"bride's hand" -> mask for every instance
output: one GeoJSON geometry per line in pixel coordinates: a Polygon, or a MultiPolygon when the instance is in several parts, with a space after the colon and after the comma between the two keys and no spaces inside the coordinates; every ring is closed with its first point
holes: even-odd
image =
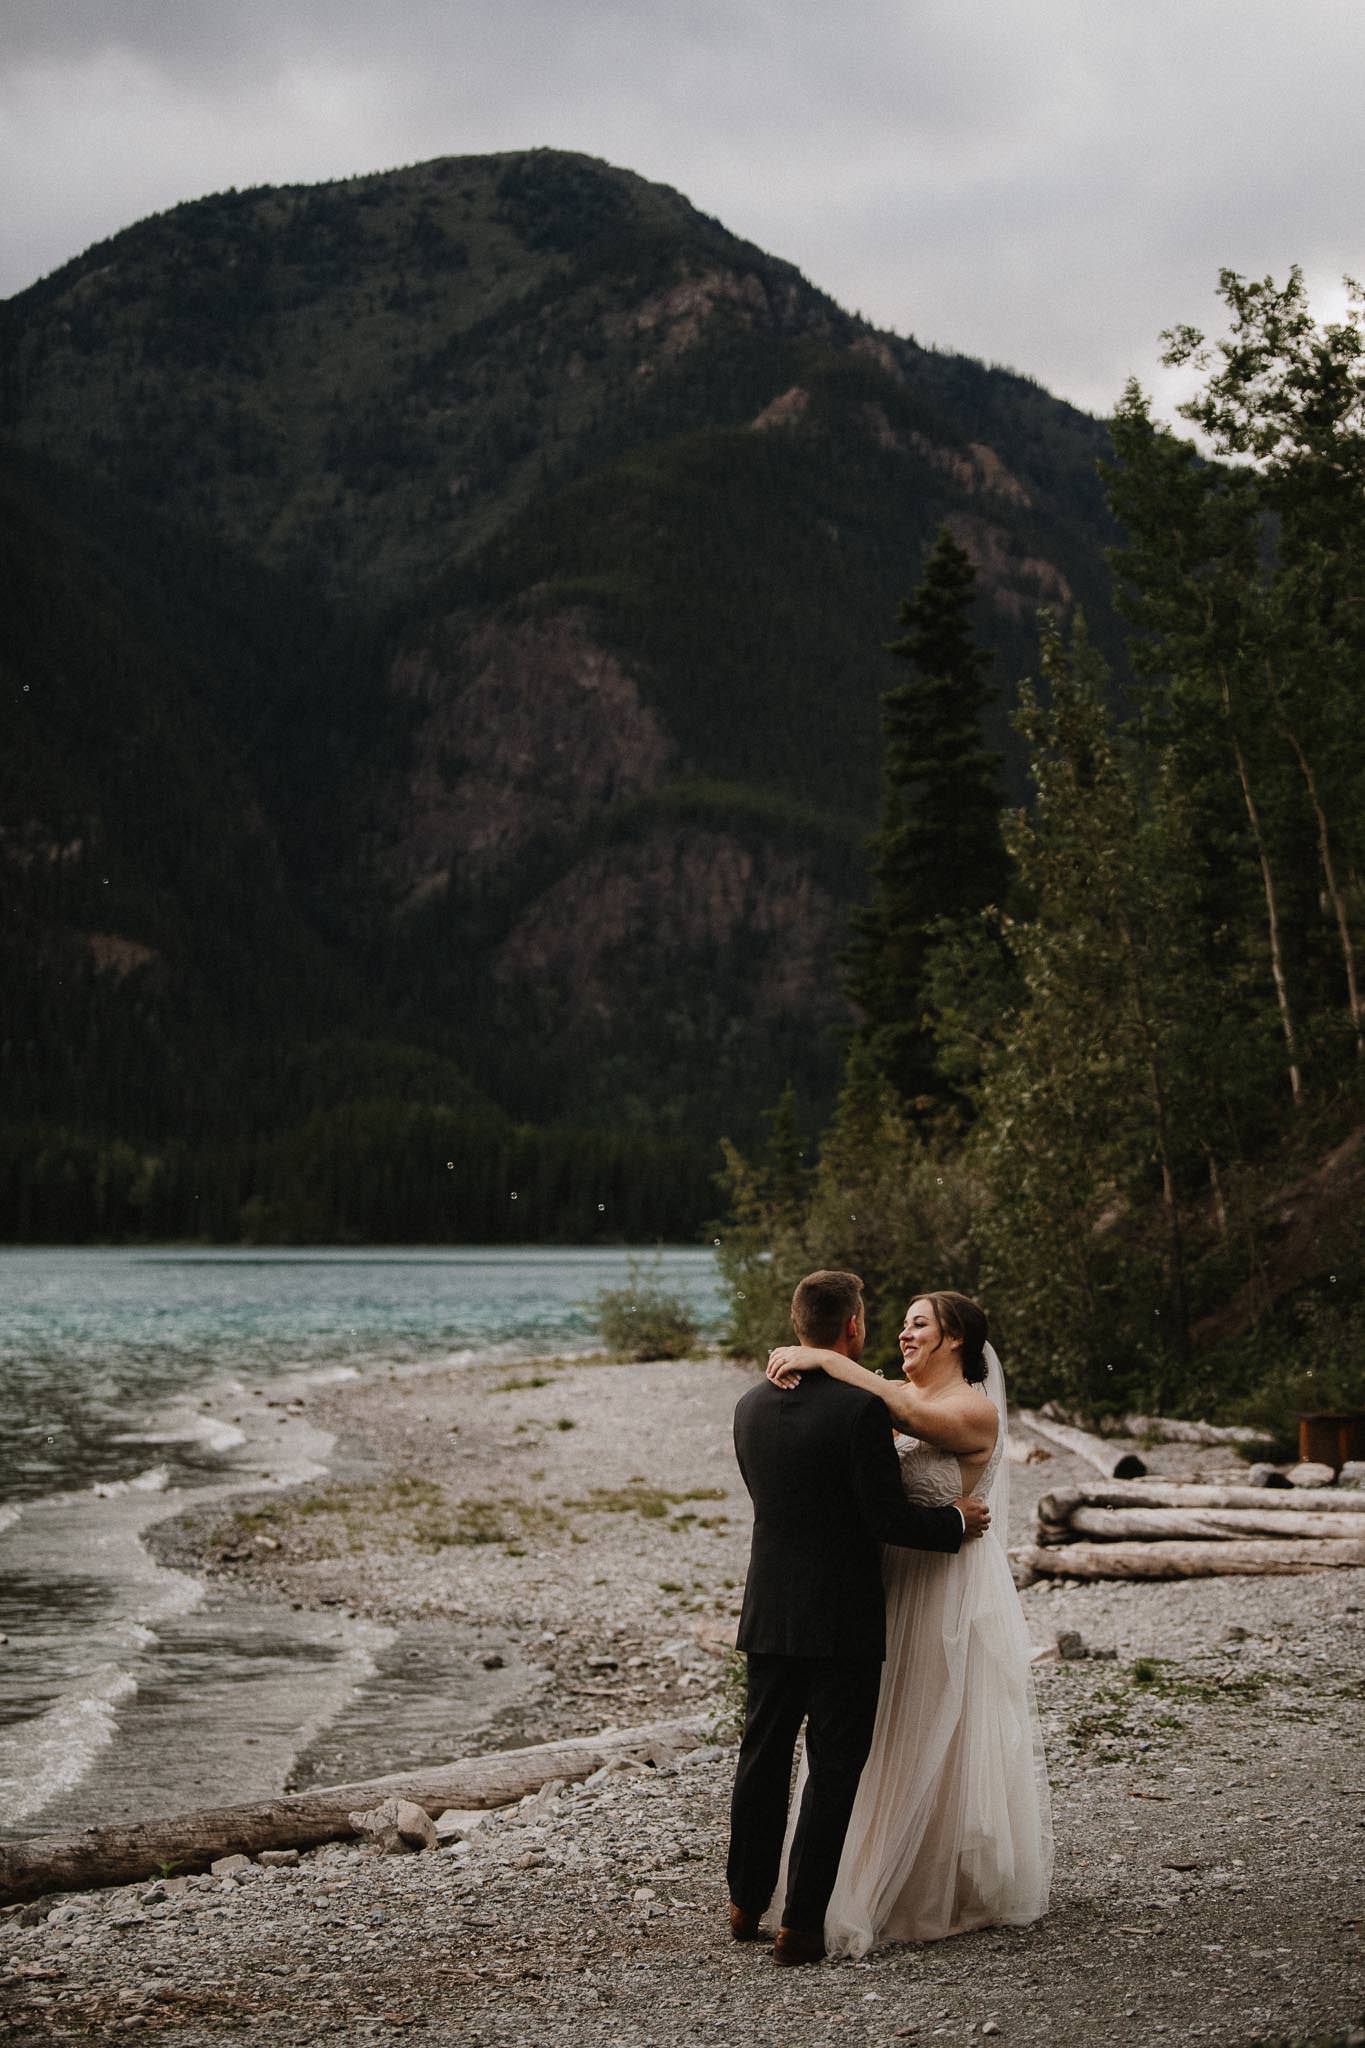
{"type": "Polygon", "coordinates": [[[776,1385],[785,1389],[797,1387],[802,1372],[821,1369],[820,1357],[804,1346],[789,1345],[774,1348],[770,1353],[765,1375],[776,1385]]]}

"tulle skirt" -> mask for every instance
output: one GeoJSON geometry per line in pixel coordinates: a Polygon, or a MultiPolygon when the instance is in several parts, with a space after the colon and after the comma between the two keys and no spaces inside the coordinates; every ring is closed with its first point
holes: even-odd
{"type": "MultiPolygon", "coordinates": [[[[930,1941],[988,1925],[1028,1923],[1047,1909],[1052,1863],[1051,1805],[1030,1667],[1031,1645],[1005,1553],[993,1532],[953,1556],[888,1546],[883,1558],[887,1603],[887,1649],[872,1747],[862,1775],[824,1928],[830,1954],[856,1956],[881,1943],[930,1941]]],[[[805,1776],[803,1757],[788,1833],[788,1846],[805,1776]]],[[[785,1893],[786,1852],[775,1906],[785,1893]]]]}

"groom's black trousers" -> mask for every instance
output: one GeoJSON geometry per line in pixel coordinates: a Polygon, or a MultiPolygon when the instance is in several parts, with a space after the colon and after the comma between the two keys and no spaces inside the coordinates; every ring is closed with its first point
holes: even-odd
{"type": "Polygon", "coordinates": [[[820,1932],[835,1879],[860,1775],[871,1745],[882,1670],[881,1661],[749,1653],[745,1725],[732,1796],[730,1849],[727,1870],[730,1899],[755,1917],[767,1910],[777,1879],[786,1824],[794,1747],[802,1720],[807,1719],[806,1750],[808,1773],[788,1866],[788,1881],[782,1924],[805,1931],[820,1932]]]}

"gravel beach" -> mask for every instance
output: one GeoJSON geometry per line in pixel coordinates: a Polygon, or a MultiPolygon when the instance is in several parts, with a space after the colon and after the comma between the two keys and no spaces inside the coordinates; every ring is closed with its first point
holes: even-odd
{"type": "MultiPolygon", "coordinates": [[[[148,1534],[156,1556],[248,1597],[387,1624],[414,1655],[425,1638],[472,1669],[456,1726],[428,1731],[431,1759],[704,1712],[713,1738],[652,1768],[625,1764],[498,1811],[437,1849],[392,1858],[336,1843],[282,1865],[158,1879],[6,1909],[0,1925],[0,2041],[379,2041],[403,2032],[468,2048],[563,2042],[586,2048],[692,2048],[729,2038],[762,2048],[997,2038],[1029,2047],[1365,2039],[1365,1753],[1365,1571],[1136,1585],[1041,1583],[1024,1591],[1054,1792],[1057,1854],[1052,1910],[1043,1922],[801,1971],[775,1971],[763,1945],[734,1945],[725,1929],[723,1864],[736,1692],[733,1633],[748,1544],[748,1506],[730,1452],[730,1414],[751,1370],[711,1358],[670,1364],[473,1365],[316,1388],[292,1406],[333,1438],[326,1481],[197,1510],[148,1534]],[[1090,1655],[1057,1658],[1062,1633],[1077,1632],[1090,1655]]],[[[1012,1469],[1012,1541],[1027,1539],[1038,1493],[1088,1476],[1065,1451],[1012,1469]]],[[[1168,1446],[1149,1455],[1152,1470],[1190,1477],[1228,1473],[1228,1455],[1168,1446]]],[[[323,1735],[295,1772],[299,1784],[351,1775],[323,1735]]],[[[419,1758],[377,1759],[375,1774],[419,1758]]]]}

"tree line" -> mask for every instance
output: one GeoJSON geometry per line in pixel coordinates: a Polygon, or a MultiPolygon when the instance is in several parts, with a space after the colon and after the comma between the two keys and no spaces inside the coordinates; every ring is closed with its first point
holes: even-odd
{"type": "Polygon", "coordinates": [[[609,1243],[690,1240],[713,1201],[714,1149],[699,1142],[572,1128],[538,1128],[431,1104],[379,1099],[354,1101],[319,1111],[284,1133],[199,1143],[172,1140],[146,1145],[54,1126],[0,1124],[0,1236],[10,1241],[46,1243],[205,1241],[221,1243],[609,1243]]]}
{"type": "Polygon", "coordinates": [[[762,1151],[727,1154],[730,1221],[723,1244],[737,1349],[758,1353],[781,1337],[791,1280],[812,1264],[851,1265],[870,1281],[884,1359],[905,1297],[920,1287],[961,1286],[987,1303],[1018,1393],[1085,1407],[1255,1412],[1281,1423],[1293,1409],[1360,1402],[1365,1385],[1365,1282],[1358,1226],[1365,1036],[1358,951],[1365,900],[1365,747],[1359,715],[1365,644],[1365,340],[1358,291],[1339,322],[1317,320],[1297,269],[1283,284],[1222,274],[1227,332],[1212,339],[1186,327],[1166,335],[1168,363],[1195,368],[1201,383],[1183,409],[1202,446],[1158,423],[1136,383],[1119,404],[1104,482],[1124,539],[1112,558],[1134,674],[1126,714],[1082,618],[1044,620],[1040,665],[1014,720],[1027,757],[1029,804],[1000,807],[996,763],[981,749],[982,659],[970,636],[972,565],[945,531],[892,649],[909,671],[886,695],[883,818],[871,850],[872,888],[843,965],[856,1013],[837,1112],[816,1147],[798,1130],[792,1097],[778,1104],[762,1151]]]}

